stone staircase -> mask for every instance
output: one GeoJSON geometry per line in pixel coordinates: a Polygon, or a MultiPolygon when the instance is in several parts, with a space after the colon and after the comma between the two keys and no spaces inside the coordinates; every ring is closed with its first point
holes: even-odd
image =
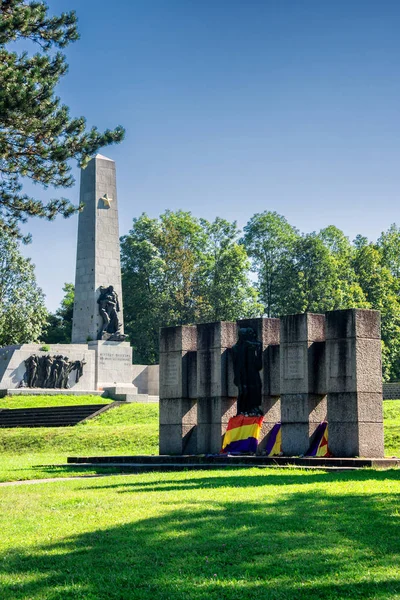
{"type": "Polygon", "coordinates": [[[159,402],[159,396],[152,395],[140,393],[138,392],[138,388],[132,384],[122,384],[124,385],[110,386],[104,387],[104,392],[106,392],[107,396],[117,401],[123,401],[129,403],[135,402],[142,403],[148,403],[159,402]]]}
{"type": "Polygon", "coordinates": [[[37,408],[3,409],[0,410],[0,428],[33,427],[56,427],[73,426],[89,418],[91,418],[119,404],[120,403],[113,403],[109,404],[101,404],[79,405],[37,408]]]}

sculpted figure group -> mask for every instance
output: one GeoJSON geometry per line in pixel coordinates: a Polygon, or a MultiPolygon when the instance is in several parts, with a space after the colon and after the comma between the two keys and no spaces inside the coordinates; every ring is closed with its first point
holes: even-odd
{"type": "Polygon", "coordinates": [[[99,305],[99,312],[103,320],[102,326],[98,336],[99,340],[122,341],[127,337],[125,335],[120,333],[121,323],[118,317],[118,312],[120,312],[120,308],[118,296],[112,285],[107,287],[101,286],[100,289],[100,295],[97,301],[99,305]]]}
{"type": "Polygon", "coordinates": [[[58,355],[54,356],[46,355],[39,356],[34,354],[25,360],[26,371],[24,381],[20,385],[25,385],[30,388],[48,388],[67,389],[69,386],[68,381],[71,372],[75,370],[75,382],[78,382],[83,373],[83,366],[87,363],[83,360],[70,361],[67,356],[58,355]]]}

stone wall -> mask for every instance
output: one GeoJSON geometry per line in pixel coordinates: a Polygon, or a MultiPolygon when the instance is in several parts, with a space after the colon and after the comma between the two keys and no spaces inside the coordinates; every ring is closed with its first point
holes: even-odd
{"type": "Polygon", "coordinates": [[[395,382],[391,383],[383,383],[383,399],[386,400],[397,399],[395,400],[400,399],[400,382],[395,382]]]}
{"type": "Polygon", "coordinates": [[[175,327],[161,329],[160,357],[160,453],[219,453],[229,418],[236,414],[237,389],[234,385],[231,350],[237,339],[238,327],[253,327],[263,348],[262,391],[262,406],[265,416],[260,449],[274,423],[282,421],[282,445],[285,456],[300,455],[306,452],[316,428],[321,421],[328,420],[330,446],[335,456],[345,456],[383,457],[382,384],[381,371],[380,314],[376,311],[351,309],[343,311],[332,311],[322,315],[308,313],[284,317],[280,320],[263,318],[240,321],[236,323],[221,322],[204,324],[189,328],[175,327]],[[182,442],[190,430],[191,445],[182,442]]]}

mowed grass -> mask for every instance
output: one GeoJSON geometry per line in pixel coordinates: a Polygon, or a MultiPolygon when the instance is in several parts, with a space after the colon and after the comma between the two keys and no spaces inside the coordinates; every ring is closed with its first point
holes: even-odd
{"type": "MultiPolygon", "coordinates": [[[[67,456],[76,455],[113,455],[158,454],[158,404],[145,404],[133,403],[111,409],[98,417],[73,427],[49,428],[18,428],[0,429],[0,481],[11,481],[59,476],[69,476],[78,472],[75,467],[72,474],[70,468],[54,467],[66,463],[67,456]]],[[[93,473],[98,471],[81,470],[85,473],[93,473]]],[[[100,470],[106,472],[115,471],[115,469],[100,470]]]]}
{"type": "Polygon", "coordinates": [[[152,473],[1,488],[0,536],[0,598],[39,600],[271,600],[400,599],[400,470],[329,473],[274,469],[243,469],[173,473],[152,473]]]}
{"type": "Polygon", "coordinates": [[[0,398],[0,409],[9,409],[30,408],[47,407],[66,406],[92,404],[107,404],[112,402],[112,399],[95,395],[83,395],[79,396],[56,394],[58,395],[53,395],[7,396],[0,398]]]}
{"type": "MultiPolygon", "coordinates": [[[[102,415],[85,423],[74,427],[54,428],[32,428],[0,429],[0,481],[12,481],[26,479],[33,479],[56,476],[64,477],[72,474],[72,468],[56,466],[65,464],[67,456],[82,455],[86,456],[105,455],[115,455],[158,454],[158,404],[139,404],[133,403],[111,409],[102,415]]],[[[384,401],[385,429],[385,452],[387,456],[400,456],[400,400],[384,401]]],[[[73,473],[96,473],[98,469],[91,471],[84,468],[80,471],[74,467],[73,473]]],[[[84,397],[80,397],[81,401],[76,403],[84,403],[84,397]]],[[[107,469],[100,472],[116,471],[107,469]]]]}

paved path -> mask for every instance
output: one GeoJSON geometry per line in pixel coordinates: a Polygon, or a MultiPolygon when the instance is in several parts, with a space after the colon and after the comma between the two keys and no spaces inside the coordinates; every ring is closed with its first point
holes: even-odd
{"type": "Polygon", "coordinates": [[[16,481],[4,482],[0,482],[0,487],[20,485],[38,484],[42,483],[53,482],[65,481],[82,479],[93,478],[97,478],[106,476],[110,476],[106,474],[94,474],[92,475],[87,475],[66,477],[44,478],[40,479],[28,480],[16,481]]]}

